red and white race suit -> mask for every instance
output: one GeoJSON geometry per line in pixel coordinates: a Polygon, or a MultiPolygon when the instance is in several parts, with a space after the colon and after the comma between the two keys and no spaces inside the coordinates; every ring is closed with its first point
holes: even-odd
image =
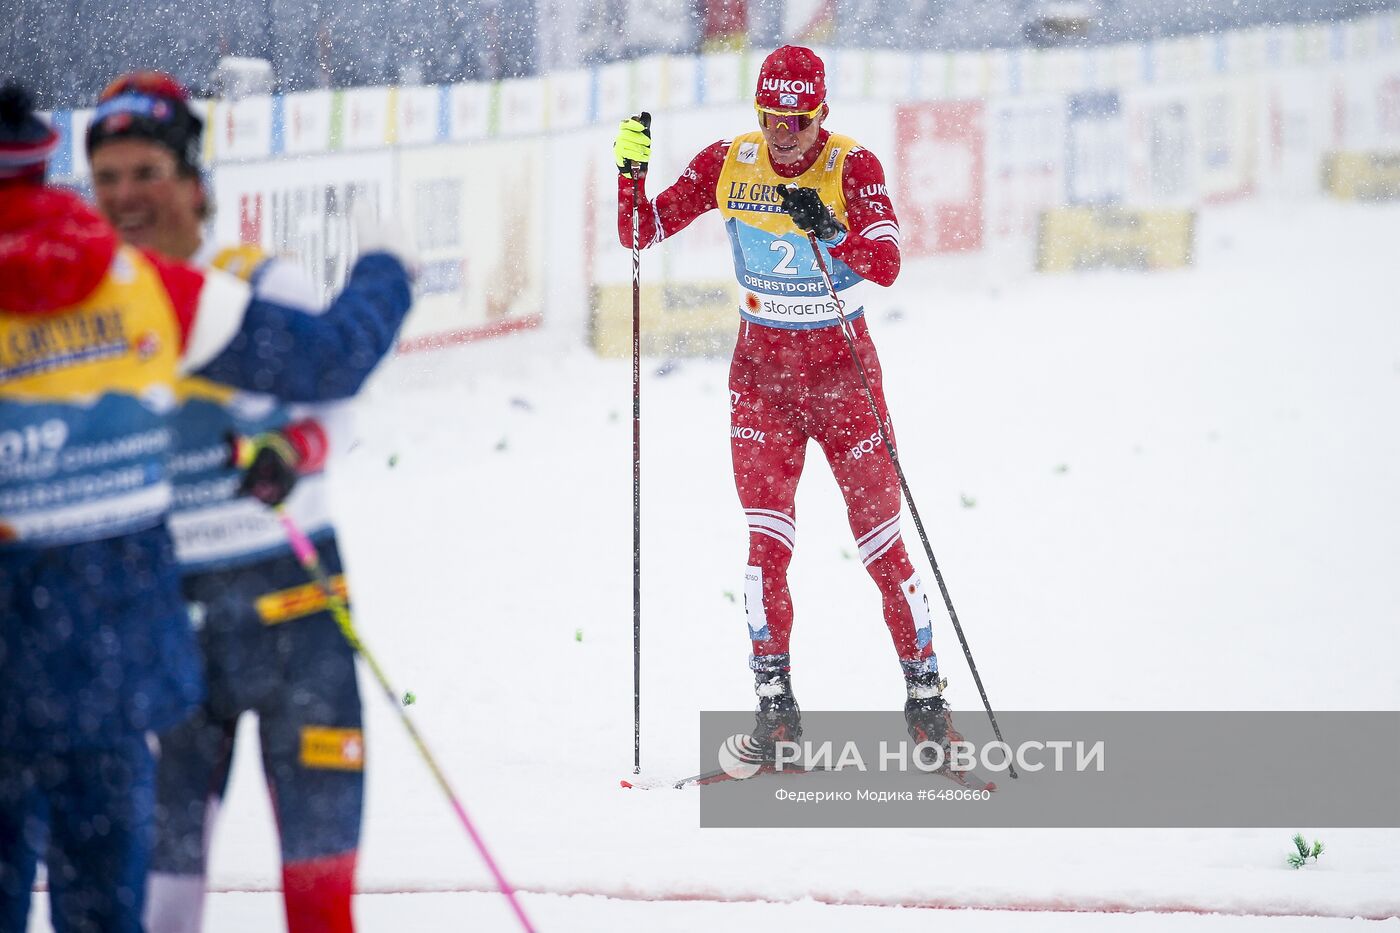
{"type": "MultiPolygon", "coordinates": [[[[901,493],[896,471],[880,440],[879,426],[807,239],[779,207],[778,185],[815,188],[845,230],[820,246],[890,438],[894,439],[883,395],[880,364],[859,301],[872,282],[887,287],[899,274],[899,225],[878,158],[849,138],[822,131],[812,149],[794,166],[773,165],[761,134],[755,132],[712,144],[695,157],[677,182],[652,200],[645,197],[644,177],[637,183],[640,208],[639,238],[643,247],[660,243],[712,208],[724,215],[742,291],[739,335],[730,370],[731,448],[735,484],[750,528],[745,594],[755,670],[786,669],[794,614],[786,576],[796,538],[795,493],[810,439],[819,445],[843,493],[861,561],[881,591],[884,617],[900,660],[910,674],[937,668],[931,645],[931,623],[923,586],[909,559],[900,532],[901,493]]],[[[633,178],[619,176],[618,231],[621,244],[631,247],[633,178]]]]}

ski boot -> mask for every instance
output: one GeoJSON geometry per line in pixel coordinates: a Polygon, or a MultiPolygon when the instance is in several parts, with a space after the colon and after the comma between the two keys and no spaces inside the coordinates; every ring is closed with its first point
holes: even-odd
{"type": "MultiPolygon", "coordinates": [[[[906,673],[907,698],[904,710],[908,733],[916,743],[930,742],[942,747],[944,764],[940,771],[951,771],[952,743],[965,741],[952,725],[951,714],[942,696],[943,682],[939,678],[936,670],[906,673]]],[[[921,757],[926,764],[933,764],[938,758],[932,749],[921,750],[921,757]]]]}
{"type": "Polygon", "coordinates": [[[794,742],[799,741],[802,734],[799,708],[793,696],[789,670],[756,671],[755,680],[755,691],[759,699],[755,717],[755,727],[752,735],[754,752],[761,760],[772,761],[776,756],[776,744],[781,741],[794,742]]]}

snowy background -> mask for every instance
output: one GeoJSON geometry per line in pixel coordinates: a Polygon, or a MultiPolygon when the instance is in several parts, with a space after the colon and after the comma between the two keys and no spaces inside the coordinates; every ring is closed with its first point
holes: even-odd
{"type": "Polygon", "coordinates": [[[389,4],[360,0],[264,0],[239,3],[199,0],[159,4],[148,0],[5,0],[6,31],[0,34],[0,77],[23,77],[43,107],[87,106],[117,73],[158,66],[203,95],[219,89],[215,73],[222,56],[257,57],[273,65],[273,89],[280,93],[385,84],[429,84],[519,77],[602,64],[657,53],[694,53],[714,43],[773,47],[788,41],[853,48],[904,49],[980,49],[1023,45],[1038,21],[1047,16],[1088,17],[1085,33],[1069,41],[1123,42],[1286,22],[1330,22],[1397,7],[1396,0],[669,0],[426,0],[389,4]]]}

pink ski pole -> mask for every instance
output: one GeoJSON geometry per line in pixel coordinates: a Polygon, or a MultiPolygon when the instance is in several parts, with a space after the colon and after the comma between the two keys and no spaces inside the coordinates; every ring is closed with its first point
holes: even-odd
{"type": "Polygon", "coordinates": [[[514,888],[510,885],[426,744],[379,664],[363,643],[354,627],[346,604],[337,593],[320,563],[318,555],[313,545],[282,507],[278,506],[275,510],[295,554],[313,580],[323,592],[331,612],[347,642],[366,663],[396,711],[410,736],[492,875],[500,893],[506,897],[522,928],[528,933],[536,933],[535,928],[525,913],[514,888]]]}

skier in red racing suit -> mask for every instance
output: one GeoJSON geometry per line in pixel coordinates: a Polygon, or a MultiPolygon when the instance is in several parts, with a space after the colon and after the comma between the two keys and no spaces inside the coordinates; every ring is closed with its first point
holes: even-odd
{"type": "Polygon", "coordinates": [[[899,226],[880,161],[850,138],[827,131],[824,65],[811,50],[787,45],[768,56],[760,70],[755,99],[759,130],[714,143],[696,155],[678,181],[652,200],[645,197],[645,167],[650,155],[650,130],[635,118],[622,122],[614,149],[619,170],[618,231],[622,245],[632,246],[632,204],[637,189],[640,246],[659,244],[711,209],[723,214],[743,295],[738,341],[730,369],[731,449],[736,488],[750,528],[745,600],[758,700],[754,738],[761,754],[772,758],[777,741],[796,741],[801,735],[800,712],[792,692],[789,645],[794,615],[786,575],[796,538],[795,494],[809,439],[819,444],[843,493],[861,561],[881,592],[883,611],[906,680],[906,719],[912,737],[944,746],[955,740],[931,643],[931,620],[923,584],[912,566],[900,533],[900,485],[866,393],[806,234],[816,234],[887,432],[893,440],[878,360],[861,304],[870,282],[889,287],[900,270],[899,226]]]}

